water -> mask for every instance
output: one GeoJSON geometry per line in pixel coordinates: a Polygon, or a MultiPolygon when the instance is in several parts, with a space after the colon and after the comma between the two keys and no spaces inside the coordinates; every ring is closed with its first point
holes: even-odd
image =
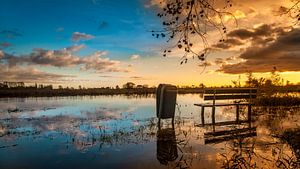
{"type": "MultiPolygon", "coordinates": [[[[284,168],[297,168],[300,152],[297,142],[300,137],[295,137],[299,132],[300,113],[299,109],[283,108],[278,109],[264,108],[254,108],[254,121],[250,124],[219,126],[196,126],[201,123],[200,108],[192,104],[203,102],[200,95],[179,95],[174,129],[172,129],[171,120],[163,120],[162,129],[158,131],[154,97],[100,96],[35,98],[0,98],[0,168],[39,168],[43,169],[58,168],[169,168],[234,168],[238,166],[242,168],[284,168]],[[240,131],[251,127],[254,132],[241,136],[237,133],[228,137],[209,137],[207,133],[214,131],[240,131]],[[220,139],[215,142],[214,138],[220,139]],[[210,138],[212,142],[208,144],[210,138]]],[[[235,120],[235,107],[226,107],[216,109],[216,122],[229,121],[235,120]]],[[[205,110],[205,119],[206,123],[211,123],[210,108],[205,110]]],[[[246,108],[241,114],[241,119],[246,119],[246,108]]]]}

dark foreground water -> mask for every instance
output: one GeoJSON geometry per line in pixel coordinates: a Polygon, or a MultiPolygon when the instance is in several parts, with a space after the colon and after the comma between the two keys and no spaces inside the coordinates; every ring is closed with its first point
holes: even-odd
{"type": "MultiPolygon", "coordinates": [[[[202,102],[200,95],[179,95],[174,130],[169,120],[164,120],[161,129],[158,129],[155,114],[155,97],[102,96],[92,97],[17,98],[0,99],[0,169],[28,169],[77,168],[81,169],[92,168],[198,168],[299,168],[300,149],[300,109],[288,107],[274,108],[254,108],[253,123],[214,126],[209,125],[197,126],[201,121],[199,108],[192,104],[202,102]]],[[[216,122],[231,121],[235,120],[235,107],[217,108],[216,122]]],[[[205,122],[210,123],[210,108],[205,111],[205,122]]],[[[246,118],[246,113],[241,113],[241,119],[246,118]]]]}

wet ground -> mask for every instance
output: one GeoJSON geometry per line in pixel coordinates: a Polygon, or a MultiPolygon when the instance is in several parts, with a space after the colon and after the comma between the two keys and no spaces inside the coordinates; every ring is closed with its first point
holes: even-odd
{"type": "MultiPolygon", "coordinates": [[[[19,168],[41,169],[54,168],[175,168],[299,168],[300,149],[300,109],[296,107],[257,107],[253,108],[252,122],[248,123],[214,126],[200,124],[200,108],[192,105],[203,101],[199,95],[179,95],[174,127],[169,120],[164,120],[160,129],[156,126],[155,97],[102,96],[92,97],[62,97],[40,98],[1,98],[0,103],[0,168],[12,169],[19,168]]],[[[216,116],[216,122],[235,121],[235,107],[226,107],[217,109],[216,116]]],[[[210,108],[205,111],[205,121],[210,124],[210,108]]],[[[242,108],[241,119],[246,119],[247,110],[242,108]]]]}

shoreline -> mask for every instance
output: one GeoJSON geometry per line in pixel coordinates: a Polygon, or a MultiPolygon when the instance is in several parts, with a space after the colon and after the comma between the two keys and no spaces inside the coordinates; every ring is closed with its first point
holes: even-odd
{"type": "MultiPolygon", "coordinates": [[[[152,88],[130,89],[104,89],[98,88],[100,89],[0,89],[0,98],[19,97],[47,97],[68,96],[86,96],[113,95],[151,95],[155,94],[156,90],[156,88],[152,88]]],[[[201,88],[195,88],[187,89],[179,88],[178,90],[178,94],[199,94],[203,93],[203,89],[201,88]]]]}

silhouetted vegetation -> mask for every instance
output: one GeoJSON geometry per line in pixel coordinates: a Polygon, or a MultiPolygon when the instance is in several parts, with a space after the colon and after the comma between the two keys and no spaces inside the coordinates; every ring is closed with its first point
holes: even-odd
{"type": "Polygon", "coordinates": [[[292,148],[295,153],[295,154],[297,158],[297,164],[293,164],[296,166],[300,166],[300,140],[299,142],[300,138],[300,130],[298,127],[297,129],[293,129],[289,130],[286,131],[282,134],[281,139],[285,141],[290,145],[291,145],[292,148]]]}

